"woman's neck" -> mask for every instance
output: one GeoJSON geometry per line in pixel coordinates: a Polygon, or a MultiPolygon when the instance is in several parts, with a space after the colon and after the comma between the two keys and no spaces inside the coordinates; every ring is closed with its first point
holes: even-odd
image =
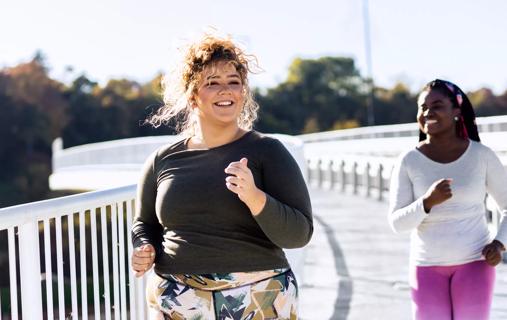
{"type": "Polygon", "coordinates": [[[212,148],[227,144],[240,138],[246,132],[237,125],[224,127],[208,126],[204,125],[204,126],[201,125],[198,129],[195,135],[190,140],[192,146],[198,148],[212,148]]]}
{"type": "Polygon", "coordinates": [[[436,135],[430,136],[432,135],[427,135],[426,139],[423,144],[429,144],[435,146],[442,147],[446,148],[445,147],[462,144],[466,141],[458,137],[454,132],[449,134],[436,135]]]}

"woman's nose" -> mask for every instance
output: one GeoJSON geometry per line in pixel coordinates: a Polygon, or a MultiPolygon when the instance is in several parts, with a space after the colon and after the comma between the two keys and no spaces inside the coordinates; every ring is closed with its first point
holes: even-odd
{"type": "Polygon", "coordinates": [[[435,113],[430,109],[427,109],[423,114],[426,118],[428,115],[432,115],[435,113]]]}
{"type": "Polygon", "coordinates": [[[222,84],[224,85],[220,85],[219,90],[219,94],[226,94],[231,92],[230,87],[228,84],[222,84]]]}

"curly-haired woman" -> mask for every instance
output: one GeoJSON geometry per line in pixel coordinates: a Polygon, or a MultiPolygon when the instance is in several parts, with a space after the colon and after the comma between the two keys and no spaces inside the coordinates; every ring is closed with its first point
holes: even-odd
{"type": "Polygon", "coordinates": [[[135,221],[132,229],[134,248],[132,266],[137,275],[141,276],[155,264],[155,271],[147,286],[147,299],[152,311],[160,318],[185,319],[297,319],[297,283],[282,249],[301,247],[308,243],[313,231],[310,199],[303,177],[295,160],[278,140],[263,135],[251,129],[258,109],[248,86],[248,75],[256,58],[246,54],[230,39],[211,35],[206,35],[186,49],[184,61],[164,82],[164,106],[149,121],[156,126],[172,121],[186,137],[179,142],[159,148],[146,160],[139,185],[135,221]]]}

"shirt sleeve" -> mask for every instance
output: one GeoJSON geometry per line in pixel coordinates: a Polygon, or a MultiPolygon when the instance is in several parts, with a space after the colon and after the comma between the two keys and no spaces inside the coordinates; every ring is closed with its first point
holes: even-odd
{"type": "Polygon", "coordinates": [[[404,163],[405,158],[400,157],[392,172],[390,183],[390,192],[388,216],[389,223],[393,231],[397,233],[407,232],[417,228],[427,215],[424,210],[423,202],[423,198],[414,199],[413,185],[409,177],[406,166],[404,163]]]}
{"type": "Polygon", "coordinates": [[[507,246],[507,173],[499,158],[497,156],[490,148],[487,153],[487,162],[486,185],[487,191],[494,199],[503,218],[499,226],[495,239],[501,242],[506,248],[507,246]]]}
{"type": "Polygon", "coordinates": [[[266,144],[269,144],[265,153],[269,158],[263,159],[262,168],[262,172],[263,190],[266,194],[267,199],[264,207],[260,213],[254,217],[261,228],[268,238],[276,245],[282,248],[295,248],[302,247],[308,243],[311,238],[313,231],[313,224],[311,204],[309,194],[304,179],[297,163],[280,141],[273,139],[266,144]]]}
{"type": "Polygon", "coordinates": [[[155,205],[157,190],[157,184],[154,167],[157,152],[153,152],[146,160],[141,171],[141,175],[137,187],[137,193],[135,209],[135,214],[131,232],[132,232],[132,240],[134,248],[146,244],[152,244],[158,253],[161,249],[162,235],[163,228],[158,220],[155,209],[155,205]]]}

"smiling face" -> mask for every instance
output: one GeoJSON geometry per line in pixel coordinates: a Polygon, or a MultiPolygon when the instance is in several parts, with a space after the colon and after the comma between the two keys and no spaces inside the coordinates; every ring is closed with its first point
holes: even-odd
{"type": "Polygon", "coordinates": [[[233,125],[238,126],[237,121],[243,107],[245,98],[245,92],[242,79],[239,73],[236,69],[233,63],[226,61],[219,61],[213,65],[205,67],[193,98],[193,107],[196,108],[201,124],[209,125],[224,126],[233,125]]]}
{"type": "Polygon", "coordinates": [[[460,114],[460,108],[454,108],[452,103],[449,97],[438,90],[434,89],[430,89],[421,93],[418,99],[418,107],[417,120],[421,131],[428,135],[433,136],[451,132],[456,132],[456,126],[454,118],[460,114]]]}

